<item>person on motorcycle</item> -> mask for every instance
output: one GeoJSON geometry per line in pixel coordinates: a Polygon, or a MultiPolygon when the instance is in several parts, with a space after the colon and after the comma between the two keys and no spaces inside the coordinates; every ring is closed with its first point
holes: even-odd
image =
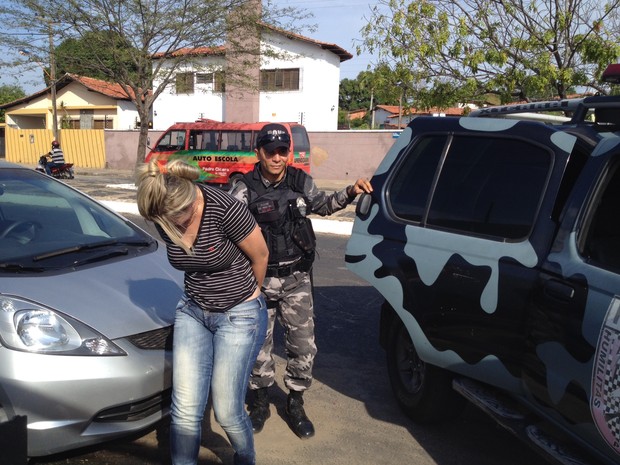
{"type": "Polygon", "coordinates": [[[60,149],[60,144],[57,140],[53,140],[51,144],[51,151],[47,154],[51,157],[51,161],[46,162],[45,169],[47,174],[50,175],[53,167],[62,167],[65,163],[64,154],[61,148],[60,149]]]}

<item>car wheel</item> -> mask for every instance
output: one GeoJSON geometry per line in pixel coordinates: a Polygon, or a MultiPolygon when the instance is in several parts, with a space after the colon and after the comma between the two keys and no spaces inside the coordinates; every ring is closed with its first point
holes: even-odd
{"type": "Polygon", "coordinates": [[[444,370],[428,364],[421,360],[405,327],[399,318],[395,318],[391,326],[387,346],[387,365],[389,378],[394,395],[400,408],[416,423],[437,423],[455,417],[460,414],[466,404],[466,400],[452,388],[452,375],[444,370]]]}

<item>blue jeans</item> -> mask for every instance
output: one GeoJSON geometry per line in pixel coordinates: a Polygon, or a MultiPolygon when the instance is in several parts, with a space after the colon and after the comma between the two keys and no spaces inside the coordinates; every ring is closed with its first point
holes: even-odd
{"type": "Polygon", "coordinates": [[[267,308],[263,297],[241,303],[224,313],[203,311],[197,304],[183,295],[176,309],[173,348],[173,386],[171,416],[171,453],[173,465],[196,465],[201,439],[201,426],[210,390],[212,394],[212,403],[216,419],[226,433],[235,453],[234,460],[235,465],[255,465],[255,452],[252,426],[245,408],[245,399],[250,372],[264,339],[267,325],[267,308]]]}
{"type": "Polygon", "coordinates": [[[62,164],[57,164],[53,162],[50,161],[46,163],[44,167],[47,174],[51,176],[52,172],[52,168],[59,166],[62,166],[62,164]]]}

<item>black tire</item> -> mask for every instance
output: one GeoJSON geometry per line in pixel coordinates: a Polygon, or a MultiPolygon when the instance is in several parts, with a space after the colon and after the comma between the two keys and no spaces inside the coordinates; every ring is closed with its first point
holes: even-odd
{"type": "Polygon", "coordinates": [[[243,178],[243,175],[239,173],[237,173],[230,176],[229,180],[229,184],[228,184],[230,189],[234,188],[243,178]]]}
{"type": "Polygon", "coordinates": [[[387,342],[387,369],[393,393],[399,406],[407,416],[417,423],[424,424],[438,423],[458,416],[466,404],[466,399],[455,391],[452,387],[453,376],[448,372],[444,370],[426,363],[420,359],[413,343],[405,327],[400,319],[396,316],[391,325],[387,342]]]}

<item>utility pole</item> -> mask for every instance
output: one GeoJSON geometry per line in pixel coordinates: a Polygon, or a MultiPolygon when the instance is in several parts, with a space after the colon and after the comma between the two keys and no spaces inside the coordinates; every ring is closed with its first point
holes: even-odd
{"type": "Polygon", "coordinates": [[[370,129],[374,129],[374,86],[371,90],[370,103],[369,110],[371,118],[370,125],[370,129]]]}
{"type": "Polygon", "coordinates": [[[56,84],[56,70],[55,51],[53,37],[53,23],[51,19],[47,20],[48,25],[49,45],[50,76],[52,109],[52,129],[54,140],[59,141],[58,130],[57,105],[56,84]]]}
{"type": "MultiPolygon", "coordinates": [[[[18,52],[21,55],[27,56],[30,60],[38,65],[49,79],[52,105],[52,131],[54,139],[59,141],[57,110],[57,97],[56,93],[57,89],[55,50],[54,44],[53,21],[42,16],[36,16],[36,20],[41,20],[47,22],[47,34],[49,38],[49,73],[45,68],[38,58],[32,55],[30,51],[26,49],[19,49],[18,52]]],[[[47,127],[47,117],[46,119],[46,129],[47,127]]]]}

